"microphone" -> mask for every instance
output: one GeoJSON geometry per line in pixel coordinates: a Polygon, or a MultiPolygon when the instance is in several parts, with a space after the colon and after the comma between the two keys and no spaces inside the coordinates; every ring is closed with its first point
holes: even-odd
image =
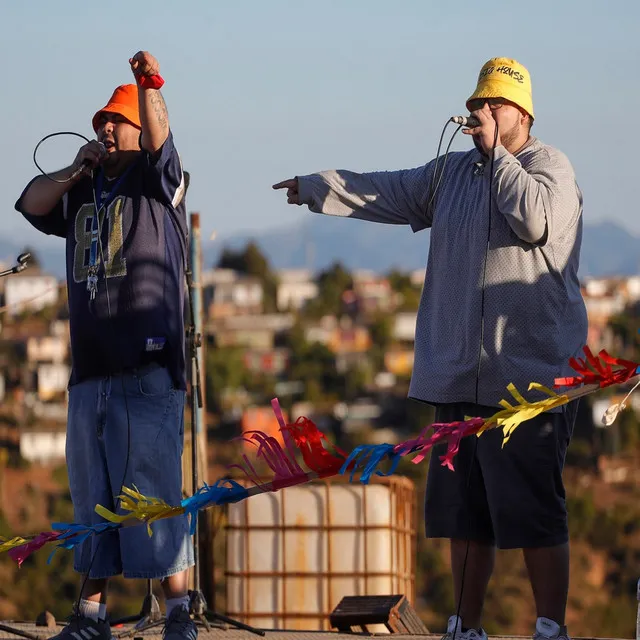
{"type": "Polygon", "coordinates": [[[0,272],[0,277],[4,277],[9,275],[18,273],[22,271],[27,268],[27,262],[31,257],[31,253],[25,252],[18,256],[16,265],[4,271],[0,272]]]}
{"type": "Polygon", "coordinates": [[[449,120],[456,124],[462,125],[468,128],[474,128],[480,126],[480,121],[476,118],[472,116],[454,116],[449,120]]]}
{"type": "MultiPolygon", "coordinates": [[[[69,182],[73,180],[83,173],[87,169],[92,169],[90,161],[86,159],[82,162],[81,166],[72,173],[69,179],[69,182]]],[[[98,142],[100,149],[100,154],[101,158],[105,157],[107,152],[104,143],[98,142]]]]}
{"type": "Polygon", "coordinates": [[[27,266],[28,261],[31,257],[31,253],[26,252],[19,255],[17,259],[17,264],[15,268],[15,272],[23,271],[27,266]]]}

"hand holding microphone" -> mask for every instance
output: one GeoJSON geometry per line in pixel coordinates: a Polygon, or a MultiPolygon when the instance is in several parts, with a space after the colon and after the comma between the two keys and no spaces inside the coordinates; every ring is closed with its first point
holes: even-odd
{"type": "Polygon", "coordinates": [[[455,116],[451,118],[452,122],[463,125],[467,128],[463,130],[463,134],[474,136],[479,142],[485,154],[489,155],[495,147],[501,146],[500,132],[496,132],[497,123],[493,116],[489,105],[485,102],[482,108],[474,111],[468,117],[462,116],[455,116]]]}
{"type": "Polygon", "coordinates": [[[81,147],[72,165],[74,169],[70,179],[72,180],[78,177],[83,173],[87,174],[101,164],[107,156],[106,148],[104,144],[94,140],[81,147]]]}

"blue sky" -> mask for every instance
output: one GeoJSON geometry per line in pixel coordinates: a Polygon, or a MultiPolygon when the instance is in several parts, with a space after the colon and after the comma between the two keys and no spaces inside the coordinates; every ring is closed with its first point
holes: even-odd
{"type": "MultiPolygon", "coordinates": [[[[535,135],[565,152],[573,163],[585,198],[585,222],[613,219],[640,236],[640,220],[635,193],[640,174],[637,158],[640,40],[640,3],[635,0],[541,0],[534,3],[407,0],[208,0],[154,3],[31,0],[3,3],[0,57],[3,62],[2,136],[4,149],[0,178],[0,233],[32,239],[34,233],[13,209],[15,199],[36,170],[31,157],[38,139],[53,131],[72,130],[91,137],[90,119],[118,84],[130,81],[128,57],[143,48],[158,57],[166,83],[163,89],[179,151],[192,177],[187,209],[200,212],[205,238],[215,229],[220,235],[291,224],[305,214],[306,209],[287,206],[283,194],[271,191],[270,184],[287,177],[333,167],[360,171],[405,168],[422,164],[434,157],[442,125],[450,115],[462,113],[482,63],[497,54],[518,59],[532,74],[536,114],[535,135]]],[[[78,139],[56,141],[42,151],[47,170],[61,167],[74,159],[78,139]]],[[[461,135],[455,149],[467,148],[470,141],[461,135]]]]}

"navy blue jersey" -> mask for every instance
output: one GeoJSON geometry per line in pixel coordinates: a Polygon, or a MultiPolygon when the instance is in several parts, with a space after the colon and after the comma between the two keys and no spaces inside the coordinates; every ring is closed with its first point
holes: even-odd
{"type": "Polygon", "coordinates": [[[181,163],[171,133],[162,148],[154,156],[142,151],[123,178],[110,181],[97,175],[94,181],[87,177],[76,184],[47,216],[33,216],[23,209],[21,196],[15,206],[34,227],[45,233],[66,238],[66,259],[71,341],[72,369],[70,384],[134,369],[154,362],[168,367],[178,388],[185,389],[184,305],[184,259],[187,249],[187,227],[184,197],[185,185],[181,163]],[[95,210],[94,193],[96,186],[102,191],[96,194],[98,203],[107,200],[98,221],[102,248],[98,250],[99,271],[96,297],[92,300],[87,289],[87,279],[90,262],[91,228],[95,210]]]}

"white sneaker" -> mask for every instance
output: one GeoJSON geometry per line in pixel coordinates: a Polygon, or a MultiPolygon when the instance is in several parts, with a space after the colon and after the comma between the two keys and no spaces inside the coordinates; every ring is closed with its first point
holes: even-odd
{"type": "Polygon", "coordinates": [[[474,629],[469,629],[463,632],[462,629],[462,619],[455,615],[454,615],[449,618],[446,632],[442,638],[442,640],[488,640],[487,635],[483,629],[478,630],[474,629]],[[455,639],[454,636],[454,631],[455,633],[455,639]]]}
{"type": "Polygon", "coordinates": [[[536,624],[535,632],[533,636],[533,640],[571,640],[567,632],[567,627],[558,625],[556,622],[547,618],[541,617],[537,619],[536,624]]]}

